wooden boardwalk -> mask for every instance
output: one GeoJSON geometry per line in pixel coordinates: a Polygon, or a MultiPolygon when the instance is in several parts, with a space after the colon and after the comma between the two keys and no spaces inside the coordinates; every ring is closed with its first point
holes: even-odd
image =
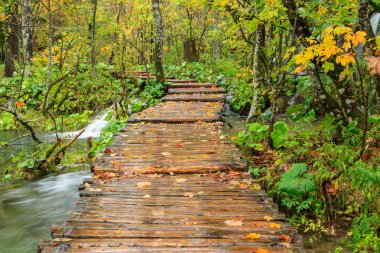
{"type": "Polygon", "coordinates": [[[252,190],[252,180],[246,170],[246,162],[241,159],[239,149],[222,135],[222,124],[219,118],[223,107],[224,91],[214,84],[200,84],[193,81],[179,81],[173,83],[162,103],[133,116],[125,128],[116,137],[112,145],[99,155],[93,166],[93,177],[84,181],[80,188],[80,197],[66,222],[57,223],[52,226],[52,239],[40,243],[39,252],[47,253],[58,252],[216,252],[248,252],[252,253],[277,252],[302,252],[302,240],[262,190],[252,190]]]}

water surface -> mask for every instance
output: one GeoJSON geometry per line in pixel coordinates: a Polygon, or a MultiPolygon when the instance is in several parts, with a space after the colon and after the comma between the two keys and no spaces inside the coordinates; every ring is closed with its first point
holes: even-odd
{"type": "Polygon", "coordinates": [[[25,182],[12,185],[0,186],[0,253],[35,253],[40,239],[50,239],[51,224],[57,221],[62,221],[66,220],[70,210],[74,205],[76,200],[79,196],[78,191],[78,185],[83,182],[83,178],[91,176],[89,171],[84,171],[80,172],[70,173],[56,176],[51,176],[31,182],[25,182]]]}

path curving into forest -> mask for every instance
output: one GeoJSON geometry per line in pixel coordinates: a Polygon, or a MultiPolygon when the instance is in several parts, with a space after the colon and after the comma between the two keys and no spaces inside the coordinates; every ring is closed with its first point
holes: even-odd
{"type": "Polygon", "coordinates": [[[93,167],[93,177],[84,181],[80,188],[80,198],[66,221],[52,226],[52,239],[40,243],[39,252],[47,253],[58,252],[216,252],[297,252],[302,251],[302,240],[273,202],[262,190],[252,190],[250,174],[246,173],[247,165],[241,158],[240,150],[221,135],[223,124],[220,117],[225,96],[223,89],[213,84],[204,84],[174,80],[167,95],[158,106],[149,108],[133,116],[125,128],[116,137],[112,145],[102,154],[98,155],[93,167]]]}

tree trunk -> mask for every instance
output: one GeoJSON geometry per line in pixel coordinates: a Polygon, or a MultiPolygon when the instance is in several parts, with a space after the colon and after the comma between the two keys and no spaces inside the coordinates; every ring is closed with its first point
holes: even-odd
{"type": "MultiPolygon", "coordinates": [[[[358,13],[358,21],[357,26],[359,31],[364,31],[368,34],[367,35],[366,51],[368,51],[368,55],[374,55],[375,48],[377,47],[376,42],[376,36],[373,31],[370,22],[370,16],[371,14],[368,0],[358,0],[357,5],[359,6],[357,7],[358,13]]],[[[376,85],[377,103],[378,112],[380,112],[380,76],[376,74],[373,78],[373,79],[376,85]]]]}
{"type": "Polygon", "coordinates": [[[92,12],[91,31],[91,62],[93,74],[94,77],[97,78],[96,63],[96,59],[95,42],[96,26],[96,22],[97,4],[97,0],[92,0],[93,7],[92,12]]]}
{"type": "Polygon", "coordinates": [[[165,85],[165,89],[166,91],[165,79],[163,67],[163,23],[160,8],[160,0],[152,0],[152,5],[156,28],[155,49],[155,63],[156,77],[158,81],[159,82],[164,85],[165,85]]]}
{"type": "Polygon", "coordinates": [[[10,30],[5,47],[5,77],[12,77],[15,70],[15,61],[19,61],[19,47],[18,26],[17,22],[18,10],[18,5],[16,2],[12,7],[11,5],[11,10],[9,14],[11,16],[10,20],[11,22],[9,26],[10,30]]]}
{"type": "MultiPolygon", "coordinates": [[[[7,45],[6,43],[5,48],[5,57],[4,62],[5,64],[4,77],[12,77],[15,70],[14,60],[10,51],[9,44],[7,45]]],[[[8,39],[9,41],[9,38],[8,39]]]]}
{"type": "Polygon", "coordinates": [[[183,44],[184,48],[184,60],[187,62],[194,62],[198,60],[198,56],[197,50],[196,43],[195,39],[191,38],[187,38],[184,42],[183,44]]]}
{"type": "Polygon", "coordinates": [[[259,111],[259,87],[260,81],[262,78],[260,72],[260,54],[261,48],[263,45],[263,43],[262,24],[260,24],[256,31],[255,47],[254,51],[253,62],[253,84],[254,94],[252,100],[251,107],[248,115],[247,122],[248,123],[250,123],[256,121],[258,117],[259,111]]]}
{"type": "Polygon", "coordinates": [[[31,64],[31,60],[33,55],[33,31],[32,18],[31,5],[31,1],[29,0],[22,0],[22,34],[23,46],[23,50],[24,56],[23,54],[24,63],[26,66],[31,64]]]}
{"type": "Polygon", "coordinates": [[[10,14],[11,16],[10,33],[8,39],[8,43],[13,60],[18,61],[19,61],[20,50],[19,47],[19,31],[18,16],[19,14],[17,1],[13,6],[10,14]]]}

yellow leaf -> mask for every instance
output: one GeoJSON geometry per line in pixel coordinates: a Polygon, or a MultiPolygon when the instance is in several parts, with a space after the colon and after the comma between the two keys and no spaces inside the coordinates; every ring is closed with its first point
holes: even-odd
{"type": "Polygon", "coordinates": [[[262,236],[260,234],[254,233],[248,233],[250,234],[246,234],[245,237],[247,239],[258,239],[262,236]]]}
{"type": "Polygon", "coordinates": [[[177,183],[182,183],[188,180],[184,178],[179,178],[177,179],[176,180],[177,183]]]}
{"type": "Polygon", "coordinates": [[[264,216],[264,219],[267,221],[272,221],[273,219],[273,217],[271,216],[264,216]]]}
{"type": "Polygon", "coordinates": [[[281,227],[281,225],[277,223],[270,223],[268,226],[268,228],[273,228],[280,229],[281,227]]]}
{"type": "Polygon", "coordinates": [[[147,188],[152,184],[149,182],[138,182],[137,185],[139,188],[147,188]]]}
{"type": "Polygon", "coordinates": [[[355,58],[354,58],[353,54],[343,54],[345,55],[341,55],[337,57],[336,61],[339,65],[339,62],[343,67],[344,65],[344,67],[353,62],[355,62],[355,58]]]}
{"type": "Polygon", "coordinates": [[[349,51],[347,50],[351,49],[351,43],[349,42],[344,42],[343,47],[345,51],[349,51]]]}

